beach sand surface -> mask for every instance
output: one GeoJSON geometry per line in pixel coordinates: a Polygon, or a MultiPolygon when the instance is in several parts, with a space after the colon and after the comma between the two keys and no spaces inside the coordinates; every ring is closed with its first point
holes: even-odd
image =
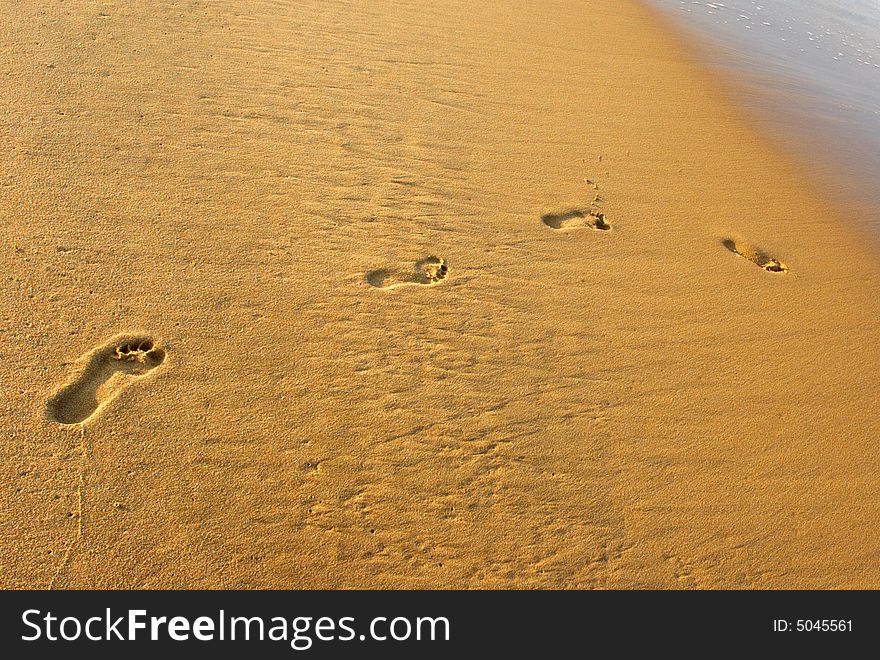
{"type": "Polygon", "coordinates": [[[855,230],[851,211],[826,200],[822,185],[759,134],[682,41],[646,7],[624,0],[504,2],[350,0],[165,2],[27,0],[6,5],[0,24],[0,224],[0,586],[7,588],[880,588],[880,410],[880,259],[855,230]]]}

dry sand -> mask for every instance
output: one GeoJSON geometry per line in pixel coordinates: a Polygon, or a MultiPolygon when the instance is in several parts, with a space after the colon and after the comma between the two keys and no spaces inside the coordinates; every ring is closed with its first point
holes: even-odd
{"type": "Polygon", "coordinates": [[[0,26],[2,89],[0,397],[0,587],[469,587],[676,588],[879,587],[880,261],[813,179],[758,134],[666,26],[636,2],[219,1],[149,3],[32,0],[6,4],[0,26]]]}

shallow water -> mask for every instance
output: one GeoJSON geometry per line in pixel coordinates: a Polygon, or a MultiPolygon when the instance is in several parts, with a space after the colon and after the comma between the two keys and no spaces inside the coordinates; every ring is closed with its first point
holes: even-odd
{"type": "Polygon", "coordinates": [[[647,0],[667,12],[682,24],[715,44],[710,64],[746,83],[747,92],[742,99],[763,125],[783,137],[789,146],[808,158],[819,178],[817,183],[845,196],[867,210],[860,215],[861,224],[880,237],[880,131],[880,0],[725,0],[719,3],[702,0],[647,0]]]}

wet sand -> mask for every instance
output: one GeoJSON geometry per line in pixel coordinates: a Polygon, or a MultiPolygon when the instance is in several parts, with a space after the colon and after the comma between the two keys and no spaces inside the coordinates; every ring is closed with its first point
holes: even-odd
{"type": "Polygon", "coordinates": [[[663,11],[662,20],[668,20],[696,45],[703,46],[696,55],[701,63],[718,74],[731,101],[747,110],[757,129],[806,166],[816,189],[829,201],[846,203],[851,209],[848,221],[880,250],[880,124],[880,7],[870,0],[729,0],[725,3],[691,0],[646,0],[649,5],[663,11]]]}
{"type": "Polygon", "coordinates": [[[73,588],[275,587],[672,588],[880,587],[879,451],[880,263],[851,228],[848,208],[827,204],[804,170],[760,134],[697,61],[694,52],[642,5],[614,0],[546,2],[527,7],[501,2],[223,2],[135,5],[110,2],[16,3],[0,23],[3,73],[0,214],[4,226],[0,328],[0,484],[0,587],[73,588]]]}

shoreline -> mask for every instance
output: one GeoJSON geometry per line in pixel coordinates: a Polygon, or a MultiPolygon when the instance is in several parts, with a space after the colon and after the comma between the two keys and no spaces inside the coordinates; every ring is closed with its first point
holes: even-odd
{"type": "Polygon", "coordinates": [[[823,122],[817,115],[827,114],[828,108],[818,107],[810,111],[791,108],[794,103],[807,103],[819,92],[800,83],[798,91],[786,90],[786,86],[795,85],[794,78],[788,79],[779,72],[762,71],[755,63],[739,61],[748,43],[733,45],[731,35],[712,34],[706,25],[690,24],[673,9],[650,4],[651,0],[647,0],[645,7],[674,34],[685,42],[685,48],[695,64],[709,75],[727,103],[740,109],[746,122],[767,140],[770,148],[783,154],[802,172],[804,180],[821,181],[822,195],[828,197],[832,206],[843,208],[842,213],[859,219],[852,223],[855,231],[876,248],[880,248],[880,198],[867,173],[876,169],[867,154],[871,146],[861,146],[862,152],[857,155],[851,153],[860,129],[848,126],[848,122],[865,121],[861,116],[840,120],[840,126],[829,120],[823,122]],[[829,136],[820,135],[826,132],[834,132],[829,136]],[[845,136],[842,145],[836,144],[845,136]]]}
{"type": "Polygon", "coordinates": [[[182,8],[165,4],[98,11],[76,2],[46,28],[40,2],[24,2],[0,26],[12,47],[0,55],[11,92],[0,125],[12,144],[4,153],[0,213],[8,222],[0,288],[9,308],[0,320],[3,443],[0,482],[12,493],[1,519],[0,573],[7,588],[878,588],[880,436],[880,261],[845,221],[846,206],[825,212],[808,173],[759,133],[710,72],[694,67],[693,46],[642,2],[559,0],[522,8],[499,3],[359,2],[225,2],[182,8]]]}

